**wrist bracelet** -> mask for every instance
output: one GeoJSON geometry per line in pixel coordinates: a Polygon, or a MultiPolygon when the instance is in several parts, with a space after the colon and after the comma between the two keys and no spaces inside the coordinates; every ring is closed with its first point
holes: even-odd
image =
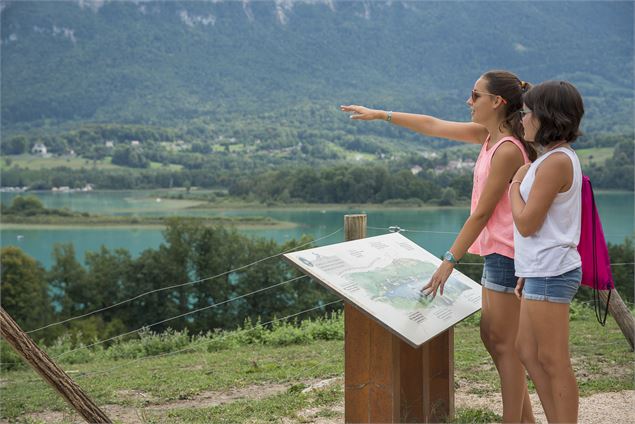
{"type": "Polygon", "coordinates": [[[512,180],[510,184],[510,186],[514,184],[514,183],[518,183],[520,184],[523,182],[520,180],[512,180]]]}
{"type": "Polygon", "coordinates": [[[387,111],[387,114],[385,119],[387,122],[391,122],[392,120],[392,115],[393,111],[387,111]]]}

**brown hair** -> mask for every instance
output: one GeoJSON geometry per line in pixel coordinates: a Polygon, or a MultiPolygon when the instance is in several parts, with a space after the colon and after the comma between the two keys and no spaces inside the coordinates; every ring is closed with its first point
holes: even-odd
{"type": "Polygon", "coordinates": [[[524,140],[524,134],[520,112],[523,106],[523,94],[528,91],[531,87],[529,83],[522,81],[514,74],[508,71],[498,70],[493,70],[485,73],[482,77],[487,82],[487,87],[489,92],[495,95],[500,96],[505,100],[505,117],[501,125],[507,127],[517,139],[521,141],[530,160],[534,161],[537,156],[536,152],[531,145],[524,140]]]}
{"type": "Polygon", "coordinates": [[[539,121],[540,127],[536,133],[535,142],[545,146],[557,141],[565,140],[570,143],[574,142],[581,134],[579,126],[584,113],[584,107],[582,97],[574,85],[565,81],[547,81],[537,85],[527,92],[523,97],[524,104],[532,111],[532,115],[539,121]]]}

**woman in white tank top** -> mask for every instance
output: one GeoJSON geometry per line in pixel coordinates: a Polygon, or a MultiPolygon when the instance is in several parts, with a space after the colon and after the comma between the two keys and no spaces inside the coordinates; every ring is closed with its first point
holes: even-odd
{"type": "Polygon", "coordinates": [[[581,218],[581,196],[582,174],[579,161],[571,145],[579,135],[579,125],[584,113],[582,98],[574,85],[564,81],[548,81],[535,86],[524,95],[523,120],[525,139],[542,148],[543,154],[532,164],[521,168],[513,178],[510,188],[510,197],[514,222],[515,263],[516,273],[519,278],[515,293],[522,299],[516,348],[522,361],[534,383],[549,422],[577,422],[579,397],[575,376],[571,366],[569,348],[569,305],[581,282],[581,263],[577,248],[580,236],[581,218]]]}

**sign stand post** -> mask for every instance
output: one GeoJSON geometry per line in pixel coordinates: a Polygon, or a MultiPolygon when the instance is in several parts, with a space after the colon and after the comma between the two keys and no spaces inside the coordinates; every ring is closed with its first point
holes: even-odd
{"type": "MultiPolygon", "coordinates": [[[[454,418],[454,389],[453,328],[448,329],[417,348],[412,347],[347,302],[345,308],[345,421],[369,423],[380,422],[446,422],[454,418]]],[[[366,238],[366,215],[345,215],[345,241],[366,238]]]]}

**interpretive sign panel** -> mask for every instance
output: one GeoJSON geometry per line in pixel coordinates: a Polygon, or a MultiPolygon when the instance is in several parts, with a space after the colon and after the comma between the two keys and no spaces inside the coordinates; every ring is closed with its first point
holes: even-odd
{"type": "Polygon", "coordinates": [[[480,309],[481,305],[481,286],[460,272],[454,271],[446,283],[443,296],[438,295],[434,298],[424,295],[419,291],[428,281],[442,261],[399,233],[384,235],[362,239],[285,254],[284,258],[357,307],[371,316],[412,346],[417,347],[480,309]]]}

